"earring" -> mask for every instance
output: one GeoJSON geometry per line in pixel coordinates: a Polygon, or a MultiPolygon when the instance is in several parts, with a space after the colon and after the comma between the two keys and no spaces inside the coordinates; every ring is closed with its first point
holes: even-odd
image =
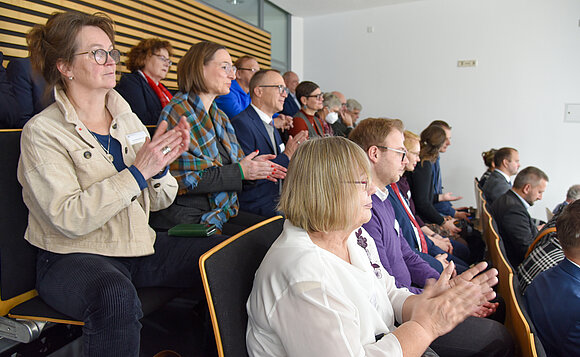
{"type": "Polygon", "coordinates": [[[68,79],[72,81],[73,80],[73,76],[69,76],[68,79]]]}

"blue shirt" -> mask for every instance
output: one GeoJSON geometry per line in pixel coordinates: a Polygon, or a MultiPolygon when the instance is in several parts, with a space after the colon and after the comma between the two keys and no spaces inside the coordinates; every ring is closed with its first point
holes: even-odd
{"type": "Polygon", "coordinates": [[[248,107],[251,101],[250,94],[244,91],[236,80],[231,82],[230,92],[226,95],[220,96],[214,100],[219,109],[220,109],[231,119],[240,113],[248,107]]]}

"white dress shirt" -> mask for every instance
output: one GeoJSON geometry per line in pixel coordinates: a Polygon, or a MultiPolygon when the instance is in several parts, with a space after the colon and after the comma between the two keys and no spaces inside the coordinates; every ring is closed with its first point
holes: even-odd
{"type": "Polygon", "coordinates": [[[402,356],[402,350],[399,341],[391,332],[395,329],[394,320],[401,322],[403,302],[412,294],[406,289],[396,288],[394,279],[382,268],[373,238],[362,228],[352,233],[347,242],[351,263],[346,262],[337,256],[313,243],[306,231],[294,226],[287,220],[284,225],[284,230],[269,250],[256,273],[253,288],[247,303],[248,319],[246,339],[249,356],[298,356],[302,357],[313,356],[353,357],[402,356]],[[363,248],[357,244],[357,239],[366,240],[367,248],[363,248]],[[378,342],[374,336],[385,334],[378,342]]]}

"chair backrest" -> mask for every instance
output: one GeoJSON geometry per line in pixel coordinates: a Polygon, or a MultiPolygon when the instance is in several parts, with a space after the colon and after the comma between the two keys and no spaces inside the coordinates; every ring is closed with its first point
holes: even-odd
{"type": "Polygon", "coordinates": [[[284,219],[280,215],[266,220],[251,227],[237,234],[213,248],[200,257],[200,269],[209,308],[219,357],[240,357],[247,356],[247,352],[245,339],[247,323],[246,303],[252,288],[255,273],[269,248],[282,231],[284,219]]]}
{"type": "Polygon", "coordinates": [[[476,205],[476,214],[475,218],[477,223],[478,223],[478,229],[482,230],[483,224],[481,221],[482,215],[483,204],[482,195],[482,191],[480,187],[479,186],[479,181],[477,177],[475,177],[474,180],[474,190],[476,205]]]}
{"type": "Polygon", "coordinates": [[[28,211],[22,199],[22,189],[17,179],[17,169],[20,152],[20,140],[21,130],[0,130],[0,168],[0,186],[1,190],[0,211],[0,257],[0,316],[6,315],[11,308],[22,302],[30,299],[37,295],[35,288],[36,275],[35,271],[36,263],[36,249],[23,238],[28,222],[28,211]]]}
{"type": "Polygon", "coordinates": [[[549,233],[555,232],[557,230],[556,227],[552,227],[541,230],[534,240],[530,245],[525,255],[526,259],[527,258],[539,241],[545,236],[549,233]]]}

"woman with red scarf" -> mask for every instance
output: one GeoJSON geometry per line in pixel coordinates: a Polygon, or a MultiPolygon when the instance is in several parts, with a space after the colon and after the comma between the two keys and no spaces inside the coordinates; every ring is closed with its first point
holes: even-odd
{"type": "Polygon", "coordinates": [[[115,88],[124,98],[130,105],[132,110],[141,120],[146,125],[156,125],[162,108],[172,99],[172,94],[159,82],[165,78],[172,63],[170,58],[172,54],[172,45],[167,41],[156,38],[142,39],[138,44],[128,52],[126,66],[131,72],[123,74],[119,82],[115,88]]]}

